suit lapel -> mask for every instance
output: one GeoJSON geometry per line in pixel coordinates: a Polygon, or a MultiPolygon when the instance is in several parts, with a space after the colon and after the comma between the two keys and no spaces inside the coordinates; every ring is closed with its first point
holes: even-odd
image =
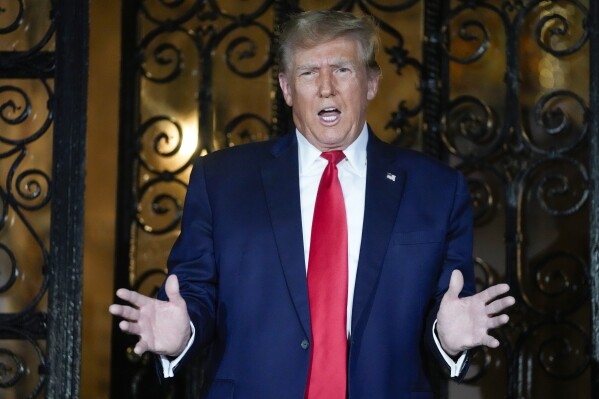
{"type": "Polygon", "coordinates": [[[405,172],[399,168],[397,161],[397,152],[383,143],[371,133],[369,139],[367,151],[367,172],[365,208],[362,237],[354,294],[352,317],[352,335],[358,331],[366,317],[371,299],[376,287],[384,259],[395,223],[405,181],[405,172]]]}
{"type": "Polygon", "coordinates": [[[273,157],[264,163],[262,167],[262,176],[267,202],[279,255],[289,292],[295,306],[298,317],[307,336],[311,339],[310,328],[310,316],[306,276],[303,244],[299,182],[297,142],[294,134],[289,134],[274,143],[272,150],[273,157]]]}
{"type": "MultiPolygon", "coordinates": [[[[367,154],[367,175],[364,222],[352,312],[352,335],[358,331],[368,311],[368,307],[375,289],[396,219],[405,181],[405,172],[399,168],[397,161],[397,152],[388,147],[371,133],[369,139],[367,154]]],[[[272,151],[273,157],[262,165],[262,177],[267,202],[280,259],[288,288],[298,316],[307,337],[311,339],[310,316],[302,236],[297,143],[294,135],[290,134],[275,142],[272,151]]]]}

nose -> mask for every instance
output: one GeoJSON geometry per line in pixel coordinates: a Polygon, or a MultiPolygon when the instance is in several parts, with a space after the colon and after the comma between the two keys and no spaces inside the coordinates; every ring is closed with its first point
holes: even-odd
{"type": "Polygon", "coordinates": [[[321,97],[326,98],[330,97],[335,95],[336,93],[333,77],[329,74],[325,74],[327,73],[321,75],[319,87],[319,93],[321,97]]]}

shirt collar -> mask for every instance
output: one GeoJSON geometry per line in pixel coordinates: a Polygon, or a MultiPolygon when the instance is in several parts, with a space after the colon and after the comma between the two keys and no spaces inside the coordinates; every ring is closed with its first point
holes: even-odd
{"type": "MultiPolygon", "coordinates": [[[[315,147],[296,129],[296,134],[298,145],[299,175],[301,176],[322,173],[322,168],[317,167],[319,162],[327,162],[320,156],[322,152],[315,147]]],[[[366,123],[357,138],[343,151],[346,157],[345,163],[349,166],[349,170],[360,176],[365,176],[366,172],[366,151],[368,140],[368,129],[366,123]]]]}

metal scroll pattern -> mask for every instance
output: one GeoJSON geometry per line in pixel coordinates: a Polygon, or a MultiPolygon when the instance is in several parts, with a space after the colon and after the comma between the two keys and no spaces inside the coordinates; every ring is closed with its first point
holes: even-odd
{"type": "Polygon", "coordinates": [[[50,203],[52,196],[52,113],[54,56],[54,24],[51,15],[51,2],[14,0],[3,2],[0,8],[0,397],[13,398],[37,398],[42,395],[47,381],[46,324],[49,253],[50,203]]]}
{"type": "MultiPolygon", "coordinates": [[[[385,140],[417,148],[421,146],[419,133],[422,104],[421,85],[420,38],[415,36],[407,41],[401,30],[419,31],[420,26],[421,2],[414,0],[390,2],[369,0],[361,1],[234,1],[148,0],[137,2],[128,14],[136,18],[137,29],[122,34],[135,36],[134,54],[122,54],[133,61],[136,85],[132,93],[123,93],[122,101],[131,102],[135,117],[128,131],[120,133],[133,136],[127,167],[133,171],[132,181],[134,211],[130,221],[128,254],[120,256],[116,274],[125,274],[120,284],[153,295],[164,277],[167,255],[179,231],[183,202],[192,163],[200,156],[221,148],[280,135],[291,127],[289,113],[278,91],[278,67],[275,60],[276,28],[290,13],[313,8],[329,8],[371,14],[381,26],[384,47],[379,55],[385,77],[385,84],[371,108],[370,123],[385,140]]],[[[113,376],[113,395],[122,392],[134,397],[167,397],[179,391],[167,383],[159,387],[147,384],[153,379],[153,364],[149,358],[138,359],[131,351],[132,340],[123,347],[127,354],[113,354],[126,359],[131,378],[125,384],[123,374],[115,369],[113,376]]]]}
{"type": "MultiPolygon", "coordinates": [[[[459,167],[467,177],[473,199],[476,226],[475,249],[481,288],[502,281],[510,283],[518,304],[511,312],[510,326],[495,332],[502,342],[502,349],[480,351],[467,381],[475,385],[484,398],[559,398],[567,396],[590,397],[590,341],[588,201],[589,194],[588,147],[588,2],[575,0],[549,1],[466,1],[453,1],[443,25],[444,45],[449,67],[449,97],[443,120],[442,142],[451,163],[459,167]]],[[[450,397],[461,397],[469,389],[451,386],[450,397]]]]}

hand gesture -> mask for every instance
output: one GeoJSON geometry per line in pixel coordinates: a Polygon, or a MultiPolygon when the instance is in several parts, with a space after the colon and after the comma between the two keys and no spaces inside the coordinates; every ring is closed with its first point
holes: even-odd
{"type": "Polygon", "coordinates": [[[509,291],[509,286],[505,284],[494,285],[475,295],[462,298],[458,297],[463,287],[464,282],[462,273],[458,270],[454,270],[451,276],[449,287],[442,299],[437,316],[437,329],[438,337],[442,347],[449,355],[454,356],[463,351],[478,346],[483,345],[493,348],[499,347],[499,341],[488,334],[488,330],[501,326],[507,323],[509,319],[507,315],[499,313],[515,303],[515,299],[511,296],[495,299],[509,291]]]}
{"type": "Polygon", "coordinates": [[[138,356],[147,351],[162,355],[177,356],[183,352],[190,338],[190,320],[185,301],[180,295],[178,280],[175,275],[170,275],[166,281],[165,290],[169,301],[163,301],[145,296],[133,291],[125,289],[119,289],[115,294],[122,300],[129,302],[132,306],[114,304],[109,307],[109,311],[112,315],[124,318],[119,324],[120,329],[125,333],[139,335],[139,340],[135,346],[134,351],[138,356]]]}

